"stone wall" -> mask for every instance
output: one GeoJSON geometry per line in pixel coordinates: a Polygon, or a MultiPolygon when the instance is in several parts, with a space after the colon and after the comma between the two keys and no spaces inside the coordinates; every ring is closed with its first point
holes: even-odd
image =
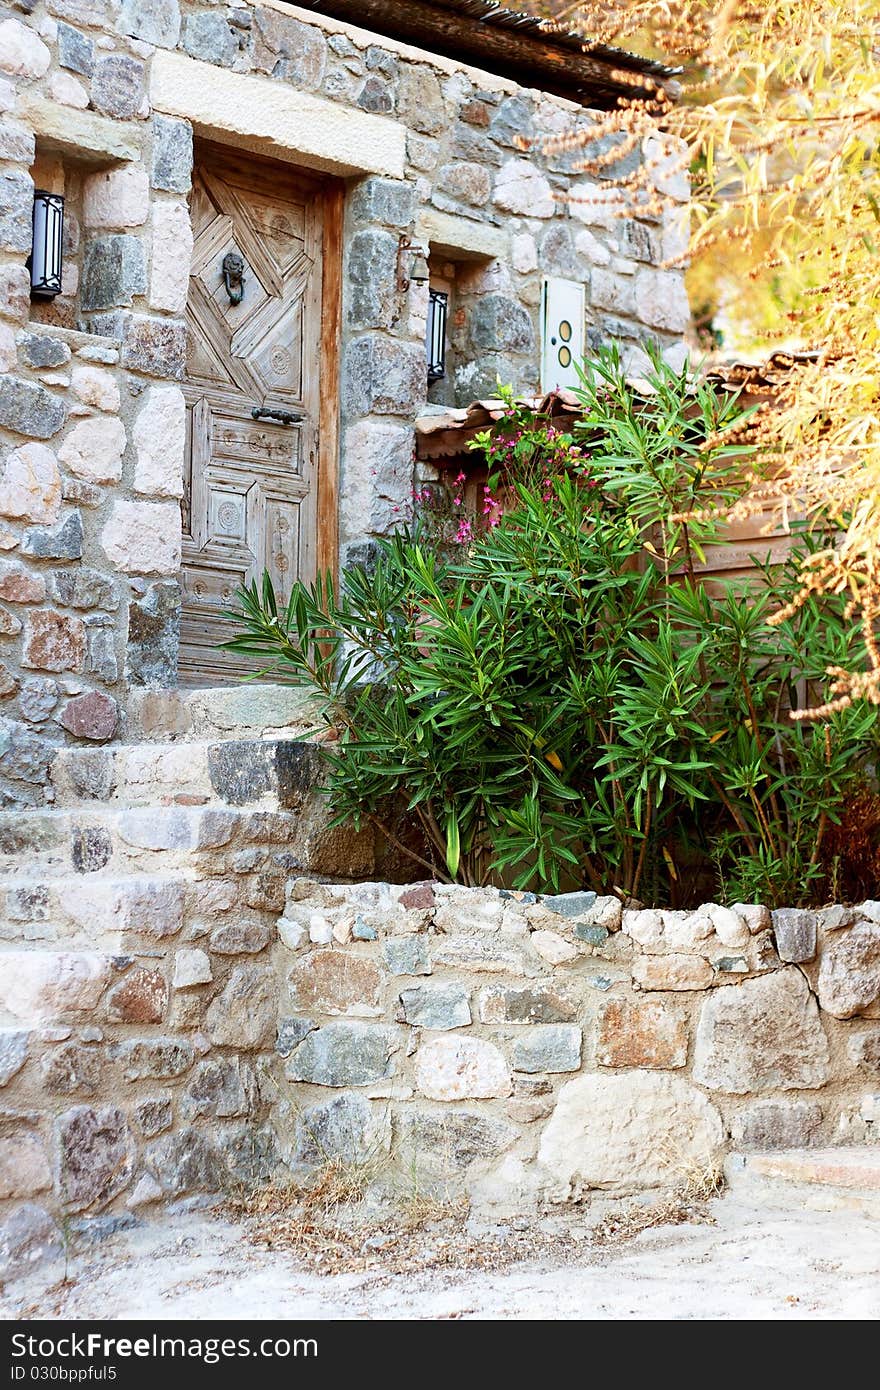
{"type": "MultiPolygon", "coordinates": [[[[455,261],[458,298],[451,321],[459,400],[494,389],[497,374],[523,391],[537,388],[540,276],[559,274],[588,284],[589,342],[618,339],[638,358],[637,342],[650,332],[678,356],[688,310],[680,271],[657,268],[681,249],[684,182],[663,164],[657,140],[601,170],[609,181],[644,156],[669,200],[664,216],[640,220],[612,215],[612,186],[577,172],[577,154],[542,155],[542,140],[573,125],[592,129],[593,114],[510,83],[314,16],[299,17],[274,4],[181,5],[171,0],[19,0],[0,17],[0,370],[0,701],[0,805],[38,805],[49,798],[48,763],[58,742],[127,738],[128,691],[137,685],[174,686],[179,615],[180,499],[183,491],[185,314],[191,234],[187,209],[193,154],[193,127],[174,110],[173,89],[208,95],[215,83],[257,83],[229,116],[241,143],[267,95],[309,100],[308,136],[323,136],[340,110],[395,134],[400,166],[393,178],[373,172],[368,138],[332,168],[346,176],[342,381],[326,388],[340,393],[342,417],[340,533],[344,559],[363,558],[365,542],[396,525],[412,491],[412,422],[426,399],[424,340],[427,288],[398,288],[398,242],[402,235],[455,261]],[[27,273],[34,184],[67,194],[64,293],[51,303],[32,304],[27,273]],[[166,71],[171,60],[189,65],[175,88],[166,71]]],[[[295,164],[297,148],[276,150],[295,164]]]]}
{"type": "MultiPolygon", "coordinates": [[[[0,982],[6,1027],[0,1032],[2,1260],[13,1270],[59,1245],[62,1232],[111,1229],[157,1207],[267,1181],[305,1180],[332,1159],[359,1169],[385,1191],[469,1191],[475,1202],[527,1212],[540,1203],[678,1184],[692,1172],[718,1165],[726,1151],[871,1141],[880,1125],[880,903],[812,912],[708,905],[693,912],[624,911],[615,899],[579,893],[550,898],[432,885],[332,884],[298,876],[283,884],[285,856],[255,847],[272,836],[271,816],[237,824],[235,814],[200,811],[187,877],[171,870],[119,878],[35,882],[11,914],[19,924],[0,982]],[[45,921],[56,923],[53,940],[40,939],[45,921]]],[[[147,858],[159,848],[144,817],[125,836],[147,858]]]]}

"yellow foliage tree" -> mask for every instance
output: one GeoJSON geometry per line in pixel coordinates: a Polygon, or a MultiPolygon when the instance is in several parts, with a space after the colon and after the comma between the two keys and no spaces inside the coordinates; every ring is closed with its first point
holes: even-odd
{"type": "MultiPolygon", "coordinates": [[[[636,0],[628,4],[582,3],[555,8],[555,21],[580,28],[586,41],[616,42],[682,64],[682,98],[673,104],[660,88],[647,87],[643,98],[609,114],[602,125],[625,146],[642,139],[651,120],[682,141],[681,166],[690,165],[692,184],[691,278],[698,291],[710,281],[738,276],[743,321],[756,347],[797,349],[785,387],[754,425],[751,441],[759,446],[747,507],[775,499],[782,509],[794,505],[838,528],[836,541],[805,563],[803,592],[849,592],[852,613],[860,615],[863,646],[847,670],[831,668],[828,704],[799,714],[818,717],[861,697],[880,705],[880,184],[880,0],[767,0],[759,5],[730,0],[636,0]]],[[[658,156],[625,182],[647,210],[657,212],[658,156]]]]}

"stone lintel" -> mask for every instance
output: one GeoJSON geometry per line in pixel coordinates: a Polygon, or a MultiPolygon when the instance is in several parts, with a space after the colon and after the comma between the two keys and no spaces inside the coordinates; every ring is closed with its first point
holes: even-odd
{"type": "Polygon", "coordinates": [[[509,252],[509,234],[507,230],[482,222],[427,208],[420,213],[417,225],[417,237],[430,245],[431,250],[447,255],[450,259],[475,261],[501,259],[506,259],[509,252]]]}
{"type": "Polygon", "coordinates": [[[78,163],[100,167],[120,162],[136,161],[142,158],[142,129],[133,123],[109,118],[88,110],[78,110],[33,94],[23,93],[19,98],[18,116],[35,132],[39,153],[54,153],[75,157],[78,163]]]}

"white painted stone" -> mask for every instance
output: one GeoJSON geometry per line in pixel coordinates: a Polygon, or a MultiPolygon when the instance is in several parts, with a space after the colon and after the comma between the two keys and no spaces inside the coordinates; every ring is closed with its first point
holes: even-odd
{"type": "Polygon", "coordinates": [[[730,1095],[777,1090],[810,1089],[824,1085],[829,1075],[829,1048],[816,1003],[804,976],[796,965],[734,985],[716,989],[704,1003],[696,1033],[693,1072],[695,1082],[730,1095]]]}
{"type": "Polygon", "coordinates": [[[177,989],[185,989],[212,982],[213,977],[210,959],[206,952],[197,948],[178,950],[174,956],[173,987],[177,989]]]}
{"type": "Polygon", "coordinates": [[[585,227],[576,234],[575,245],[578,254],[592,265],[599,266],[607,266],[611,259],[611,252],[594,234],[585,227]]]}
{"type": "Polygon", "coordinates": [[[512,238],[511,245],[511,263],[516,271],[523,274],[536,270],[538,265],[537,250],[535,238],[528,233],[520,233],[512,238]]]}
{"type": "Polygon", "coordinates": [[[59,450],[58,459],[75,476],[94,483],[107,483],[119,481],[122,471],[122,458],[126,443],[126,434],[122,421],[117,417],[109,418],[91,417],[78,422],[67,434],[59,450]]]}
{"type": "Polygon", "coordinates": [[[8,455],[0,484],[0,515],[50,525],[58,519],[62,498],[62,484],[56,456],[46,445],[34,442],[22,446],[8,455]]]}
{"type": "Polygon", "coordinates": [[[152,222],[152,248],[149,299],[150,308],[182,314],[186,307],[193,242],[193,237],[188,209],[184,203],[161,201],[154,204],[152,222]]]}
{"type": "Polygon", "coordinates": [[[0,1003],[15,1017],[27,1022],[47,1021],[59,1014],[70,1012],[90,1012],[95,1008],[110,977],[110,963],[108,957],[92,952],[58,952],[46,950],[5,952],[0,957],[0,1003]]]}
{"type": "Polygon", "coordinates": [[[96,229],[137,227],[145,224],[149,211],[149,180],[146,170],[139,165],[128,164],[109,170],[102,170],[86,178],[83,187],[83,213],[85,226],[96,229]]]}
{"type": "Polygon", "coordinates": [[[494,195],[494,202],[501,209],[519,215],[543,219],[553,217],[557,207],[549,181],[530,161],[522,159],[510,159],[502,165],[496,177],[494,195]]]}
{"type": "Polygon", "coordinates": [[[102,531],[101,543],[108,560],[123,573],[149,575],[173,575],[179,570],[181,557],[181,524],[179,507],[173,503],[115,501],[110,518],[102,531]]]}
{"type": "Polygon", "coordinates": [[[48,87],[49,96],[54,100],[66,106],[77,109],[85,110],[89,104],[89,94],[85,86],[68,72],[61,70],[52,74],[48,87]]]}
{"type": "Polygon", "coordinates": [[[539,930],[532,933],[530,937],[530,943],[540,957],[549,964],[554,966],[564,964],[577,958],[578,952],[576,947],[553,931],[547,930],[539,930]]]}
{"type": "Polygon", "coordinates": [[[690,322],[690,308],[682,272],[645,267],[640,270],[635,278],[635,310],[640,320],[649,326],[664,329],[671,332],[683,332],[690,322]]]}
{"type": "Polygon", "coordinates": [[[412,484],[412,431],[406,427],[366,418],[346,429],[342,484],[340,492],[340,534],[343,542],[363,537],[364,533],[387,534],[404,519],[412,484]]]}
{"type": "Polygon", "coordinates": [[[728,948],[737,949],[741,948],[748,943],[751,933],[748,925],[734,910],[718,904],[711,904],[707,906],[706,911],[722,944],[728,948]]]}
{"type": "Polygon", "coordinates": [[[183,496],[183,475],[186,432],[186,410],[184,396],[179,387],[172,385],[150,386],[133,426],[133,440],[137,453],[133,484],[135,492],[149,496],[176,498],[183,496]]]}
{"type": "Polygon", "coordinates": [[[120,396],[118,384],[112,373],[97,367],[89,366],[74,366],[71,378],[71,387],[75,396],[84,404],[111,413],[118,411],[120,406],[120,396]]]}
{"type": "Polygon", "coordinates": [[[32,29],[17,20],[10,18],[0,23],[0,69],[14,76],[35,79],[44,75],[50,65],[51,51],[37,36],[32,29]]]}
{"type": "Polygon", "coordinates": [[[635,1070],[616,1075],[583,1075],[563,1085],[555,1109],[541,1137],[538,1160],[556,1182],[564,1186],[566,1195],[576,1196],[589,1189],[634,1190],[647,1187],[677,1186],[690,1170],[712,1168],[718,1159],[724,1135],[719,1114],[701,1092],[679,1077],[643,1070],[635,1070]]]}
{"type": "Polygon", "coordinates": [[[430,1099],[445,1101],[506,1097],[511,1093],[512,1085],[509,1069],[501,1052],[493,1044],[482,1039],[448,1034],[420,1046],[416,1060],[416,1089],[430,1099]]]}

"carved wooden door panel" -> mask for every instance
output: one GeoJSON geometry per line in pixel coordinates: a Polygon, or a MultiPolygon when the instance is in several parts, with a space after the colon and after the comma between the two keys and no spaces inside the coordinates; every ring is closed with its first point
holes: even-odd
{"type": "Polygon", "coordinates": [[[253,663],[218,647],[232,632],[223,612],[233,604],[236,588],[268,569],[278,592],[286,598],[292,579],[312,580],[316,572],[317,479],[322,278],[321,246],[322,184],[278,165],[225,152],[200,159],[193,179],[192,210],[194,245],[188,306],[189,353],[186,385],[189,435],[184,504],[183,580],[180,667],[182,685],[219,684],[254,669],[253,663]]]}

